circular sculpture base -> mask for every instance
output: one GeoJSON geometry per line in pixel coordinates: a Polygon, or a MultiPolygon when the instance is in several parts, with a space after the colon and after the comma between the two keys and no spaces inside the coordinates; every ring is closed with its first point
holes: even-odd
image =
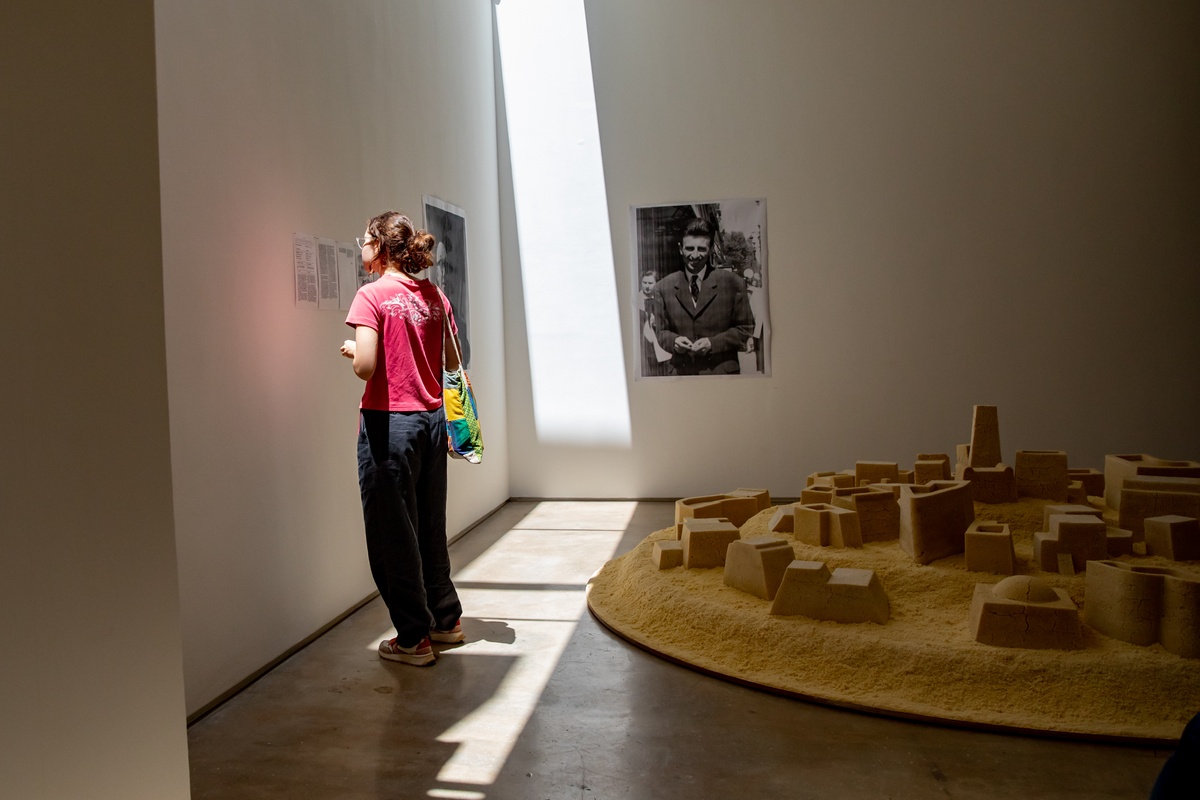
{"type": "MultiPolygon", "coordinates": [[[[630,642],[666,658],[727,679],[806,700],[911,719],[1030,734],[1163,745],[1176,742],[1185,724],[1200,708],[1200,661],[1177,657],[1158,644],[1142,647],[1105,637],[1084,626],[1081,650],[1033,650],[982,645],[972,638],[967,614],[976,583],[998,583],[1004,576],[966,571],[962,554],[919,566],[893,542],[868,543],[861,549],[819,548],[791,540],[797,560],[824,561],[831,568],[875,569],[889,597],[891,616],[887,624],[850,624],[768,615],[771,603],[724,585],[722,568],[657,570],[650,555],[655,541],[674,538],[673,528],[652,533],[630,552],[606,564],[591,581],[587,605],[600,622],[630,642]]],[[[1082,609],[1085,577],[1043,572],[1032,564],[1032,535],[1041,525],[1043,501],[1024,500],[1016,504],[976,505],[976,516],[1011,525],[1020,574],[1033,575],[1067,592],[1082,609]]],[[[773,509],[760,513],[741,528],[743,538],[765,534],[773,509]]],[[[1197,572],[1196,566],[1141,555],[1118,560],[1197,572]]]]}

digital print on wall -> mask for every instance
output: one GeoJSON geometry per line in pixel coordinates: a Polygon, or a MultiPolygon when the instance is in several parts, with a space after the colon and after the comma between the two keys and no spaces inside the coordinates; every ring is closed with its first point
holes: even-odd
{"type": "Polygon", "coordinates": [[[769,376],[771,371],[765,198],[631,207],[633,302],[636,379],[688,376],[769,376]]]}
{"type": "Polygon", "coordinates": [[[467,253],[464,210],[429,195],[423,195],[424,227],[436,240],[434,264],[430,270],[430,279],[443,290],[450,302],[456,323],[462,351],[463,368],[469,368],[471,363],[470,311],[468,288],[467,253]]]}

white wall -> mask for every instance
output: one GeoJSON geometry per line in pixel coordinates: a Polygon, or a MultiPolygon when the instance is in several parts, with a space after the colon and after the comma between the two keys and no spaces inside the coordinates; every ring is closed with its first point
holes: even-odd
{"type": "Polygon", "coordinates": [[[294,231],[350,241],[379,210],[399,207],[420,222],[422,193],[438,196],[466,210],[475,383],[489,452],[481,467],[452,463],[449,522],[452,535],[485,515],[509,497],[504,425],[505,408],[491,13],[489,0],[449,3],[388,0],[292,3],[285,0],[157,0],[157,17],[166,322],[172,453],[188,711],[194,711],[374,591],[365,556],[354,450],[360,383],[336,349],[349,334],[344,312],[293,307],[291,238],[294,231]]]}
{"type": "Polygon", "coordinates": [[[680,496],[749,485],[794,497],[809,471],[851,467],[856,459],[911,462],[918,452],[948,452],[969,438],[972,404],[998,404],[1006,461],[1019,449],[1066,449],[1074,466],[1101,466],[1105,452],[1147,452],[1165,457],[1200,458],[1198,313],[1200,309],[1200,116],[1200,52],[1195,48],[1200,12],[1192,3],[1064,2],[975,3],[863,1],[851,3],[699,0],[588,0],[586,5],[628,371],[634,447],[594,450],[537,441],[531,409],[519,267],[509,208],[505,228],[512,494],[516,496],[680,496]],[[774,374],[770,379],[634,382],[629,309],[629,205],[755,196],[767,197],[774,374]]]}
{"type": "Polygon", "coordinates": [[[168,439],[166,358],[163,329],[153,7],[150,0],[109,5],[67,0],[51,4],[9,0],[0,6],[0,253],[4,268],[4,310],[0,317],[0,637],[0,796],[25,800],[187,798],[189,793],[168,439]]]}

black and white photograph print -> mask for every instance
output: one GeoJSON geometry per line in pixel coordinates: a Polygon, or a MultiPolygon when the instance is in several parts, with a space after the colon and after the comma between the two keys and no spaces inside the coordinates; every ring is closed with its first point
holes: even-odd
{"type": "Polygon", "coordinates": [[[426,194],[423,198],[424,214],[424,227],[436,240],[435,261],[430,270],[430,280],[440,287],[449,299],[456,323],[462,352],[462,362],[465,369],[471,366],[470,308],[469,304],[465,215],[462,209],[426,194]]]}
{"type": "Polygon", "coordinates": [[[761,198],[726,200],[715,202],[631,207],[631,219],[635,340],[636,378],[730,375],[739,376],[770,376],[770,343],[766,243],[766,200],[761,198]]]}

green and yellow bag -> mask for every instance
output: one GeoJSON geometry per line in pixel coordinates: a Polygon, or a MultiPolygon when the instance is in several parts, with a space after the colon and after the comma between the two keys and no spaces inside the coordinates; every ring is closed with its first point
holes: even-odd
{"type": "Polygon", "coordinates": [[[450,327],[448,314],[444,322],[445,330],[453,344],[459,366],[454,371],[443,369],[443,395],[446,420],[448,452],[450,456],[475,464],[481,463],[484,447],[474,394],[462,363],[461,351],[457,336],[450,327]]]}

